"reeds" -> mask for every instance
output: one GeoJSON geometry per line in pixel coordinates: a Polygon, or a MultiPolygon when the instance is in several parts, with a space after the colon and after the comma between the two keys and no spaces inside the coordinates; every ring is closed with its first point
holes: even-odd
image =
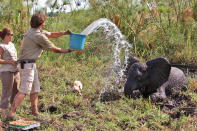
{"type": "MultiPolygon", "coordinates": [[[[131,52],[132,55],[139,56],[145,59],[150,58],[150,54],[154,52],[159,56],[164,56],[174,61],[174,54],[169,52],[175,52],[175,54],[179,54],[177,58],[176,62],[181,63],[197,63],[197,58],[196,54],[190,52],[195,52],[197,47],[196,45],[197,41],[197,25],[195,21],[196,17],[196,2],[191,0],[185,1],[172,0],[164,1],[148,1],[144,0],[140,3],[136,3],[131,0],[121,0],[99,1],[89,0],[92,7],[91,11],[95,11],[99,17],[104,17],[108,18],[116,24],[123,34],[127,37],[129,42],[134,45],[133,52],[131,52]],[[176,50],[180,47],[186,50],[183,54],[180,50],[176,50]],[[151,9],[147,6],[147,2],[148,4],[154,3],[151,9]],[[178,37],[176,36],[181,36],[181,43],[178,37]],[[150,28],[154,26],[154,29],[150,28]]],[[[30,0],[23,1],[23,0],[3,0],[1,5],[2,11],[0,15],[1,28],[8,26],[13,30],[15,35],[14,40],[15,43],[20,43],[23,35],[29,27],[29,22],[31,14],[32,4],[30,0]],[[23,4],[25,1],[26,5],[23,4]]],[[[47,23],[46,27],[49,28],[51,23],[61,23],[64,19],[64,17],[55,17],[50,19],[47,23]]],[[[59,29],[58,24],[54,24],[56,25],[52,28],[59,29]]],[[[95,18],[90,18],[88,22],[92,22],[95,18]]],[[[84,21],[82,24],[87,26],[89,24],[84,21]]],[[[82,21],[76,20],[75,23],[79,23],[82,21]]],[[[73,16],[77,15],[74,11],[73,16]]],[[[61,29],[63,27],[61,24],[61,29]]]]}
{"type": "MultiPolygon", "coordinates": [[[[197,63],[197,58],[196,54],[190,52],[195,52],[197,48],[196,44],[197,42],[197,25],[194,19],[197,18],[196,11],[197,3],[191,0],[185,1],[172,0],[164,1],[159,1],[149,0],[151,1],[144,0],[139,3],[131,4],[134,3],[132,0],[121,1],[117,1],[111,0],[107,2],[98,2],[91,0],[90,1],[95,11],[99,13],[101,17],[107,17],[113,21],[116,14],[120,14],[121,19],[118,26],[124,35],[126,35],[131,44],[135,45],[134,46],[133,52],[131,52],[132,55],[141,57],[144,59],[150,58],[150,53],[151,55],[154,51],[156,56],[163,56],[169,58],[170,60],[174,60],[178,63],[182,63],[193,64],[197,63]],[[181,50],[176,50],[179,48],[186,50],[183,54],[181,50]],[[176,54],[179,54],[177,59],[173,57],[176,54]],[[151,9],[146,5],[151,5],[152,3],[151,9]],[[181,36],[180,40],[177,36],[181,36]],[[176,52],[175,54],[171,52],[176,52]],[[153,29],[150,27],[154,27],[153,29]]],[[[153,54],[151,57],[155,57],[153,54]]]]}

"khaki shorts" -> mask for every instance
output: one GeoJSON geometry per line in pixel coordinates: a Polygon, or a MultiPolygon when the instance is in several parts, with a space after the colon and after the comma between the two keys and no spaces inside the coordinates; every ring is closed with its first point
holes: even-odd
{"type": "Polygon", "coordinates": [[[40,92],[40,84],[38,76],[38,73],[36,68],[36,64],[34,63],[26,63],[28,64],[24,64],[24,69],[19,68],[21,69],[19,69],[21,78],[21,85],[19,91],[20,92],[26,94],[34,93],[39,92],[40,92]]]}

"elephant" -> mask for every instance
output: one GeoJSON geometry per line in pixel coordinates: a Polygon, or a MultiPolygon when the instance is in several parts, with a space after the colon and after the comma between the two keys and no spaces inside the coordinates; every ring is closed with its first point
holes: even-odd
{"type": "Polygon", "coordinates": [[[124,88],[124,92],[125,96],[127,96],[132,97],[134,89],[135,90],[139,90],[140,93],[146,98],[151,97],[151,99],[156,101],[158,100],[162,100],[166,98],[174,93],[174,91],[180,91],[187,84],[187,80],[185,75],[181,69],[174,67],[172,67],[168,60],[162,57],[157,58],[150,60],[145,63],[139,62],[139,60],[133,57],[132,57],[128,59],[132,60],[128,63],[133,63],[130,68],[128,72],[128,77],[125,84],[124,88]]]}

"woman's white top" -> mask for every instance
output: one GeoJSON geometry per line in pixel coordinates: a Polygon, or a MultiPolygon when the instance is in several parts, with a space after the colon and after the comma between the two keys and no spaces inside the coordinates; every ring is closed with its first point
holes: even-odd
{"type": "MultiPolygon", "coordinates": [[[[2,55],[1,58],[1,59],[6,60],[12,60],[17,61],[17,52],[15,47],[13,43],[11,42],[7,43],[9,44],[0,43],[0,47],[4,50],[2,55]]],[[[16,72],[17,70],[17,68],[10,64],[2,64],[0,67],[0,72],[10,71],[11,72],[16,72]]]]}

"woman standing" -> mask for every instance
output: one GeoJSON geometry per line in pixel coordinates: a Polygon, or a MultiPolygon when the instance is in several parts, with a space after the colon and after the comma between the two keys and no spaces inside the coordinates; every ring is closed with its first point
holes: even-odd
{"type": "Polygon", "coordinates": [[[17,88],[19,87],[20,79],[19,72],[18,74],[17,67],[17,53],[14,44],[11,42],[13,38],[13,34],[11,30],[7,28],[5,28],[1,31],[0,32],[0,36],[2,40],[2,42],[0,42],[0,64],[2,64],[2,66],[0,68],[1,77],[2,85],[2,93],[0,106],[1,110],[1,118],[3,122],[6,118],[6,111],[9,107],[9,103],[13,104],[12,103],[14,98],[18,91],[17,88]]]}

